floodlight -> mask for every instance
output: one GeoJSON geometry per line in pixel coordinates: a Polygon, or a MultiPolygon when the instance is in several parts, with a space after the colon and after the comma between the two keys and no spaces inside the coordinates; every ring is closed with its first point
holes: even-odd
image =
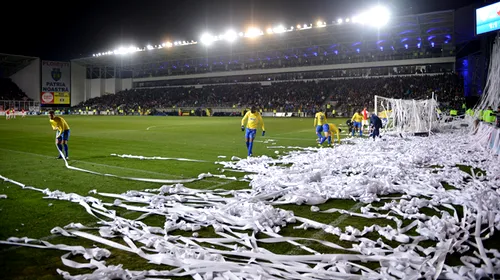
{"type": "Polygon", "coordinates": [[[147,48],[148,50],[152,50],[154,47],[150,45],[148,45],[147,48]]]}
{"type": "Polygon", "coordinates": [[[387,24],[389,20],[390,17],[390,13],[388,9],[384,7],[380,6],[376,6],[368,11],[361,14],[355,18],[353,18],[353,22],[358,22],[362,24],[369,24],[375,27],[381,27],[387,24]]]}
{"type": "Polygon", "coordinates": [[[326,22],[321,21],[317,21],[316,25],[318,26],[316,27],[325,27],[326,26],[326,22]]]}
{"type": "Polygon", "coordinates": [[[377,27],[381,27],[387,24],[389,20],[390,16],[390,11],[386,8],[381,6],[377,6],[370,11],[371,19],[371,24],[372,24],[377,27]]]}
{"type": "Polygon", "coordinates": [[[263,33],[259,28],[251,27],[250,27],[245,34],[245,36],[250,38],[259,36],[263,35],[263,33]]]}
{"type": "Polygon", "coordinates": [[[342,24],[343,22],[343,21],[340,17],[337,21],[338,24],[342,24]]]}
{"type": "Polygon", "coordinates": [[[140,51],[140,49],[136,47],[132,46],[131,45],[128,49],[128,52],[131,53],[138,51],[140,51]]]}
{"type": "MultiPolygon", "coordinates": [[[[284,26],[282,25],[280,25],[278,26],[272,29],[274,30],[271,30],[275,33],[282,33],[286,32],[286,30],[284,26]]],[[[292,28],[293,30],[293,27],[292,28]]]]}
{"type": "Polygon", "coordinates": [[[125,54],[127,53],[127,49],[123,48],[125,47],[121,47],[114,53],[119,54],[125,54]]]}
{"type": "Polygon", "coordinates": [[[274,33],[272,28],[267,28],[266,32],[269,34],[273,34],[274,33]]]}
{"type": "Polygon", "coordinates": [[[212,44],[215,40],[215,38],[211,35],[207,33],[206,33],[202,35],[200,40],[204,45],[208,45],[207,46],[212,44]]]}
{"type": "Polygon", "coordinates": [[[223,36],[224,39],[229,42],[234,42],[237,38],[237,34],[236,32],[232,30],[228,30],[223,36]]]}

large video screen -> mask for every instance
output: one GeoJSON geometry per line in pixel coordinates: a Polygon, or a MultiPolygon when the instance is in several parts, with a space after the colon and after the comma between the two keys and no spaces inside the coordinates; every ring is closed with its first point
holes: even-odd
{"type": "Polygon", "coordinates": [[[493,4],[480,8],[476,10],[476,34],[478,35],[498,30],[500,30],[500,2],[496,2],[498,3],[493,4]]]}

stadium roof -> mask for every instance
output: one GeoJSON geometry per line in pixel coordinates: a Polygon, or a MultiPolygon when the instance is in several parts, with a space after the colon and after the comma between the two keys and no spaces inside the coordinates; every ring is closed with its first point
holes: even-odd
{"type": "Polygon", "coordinates": [[[71,61],[83,66],[128,68],[160,62],[197,61],[210,58],[225,60],[238,59],[242,60],[291,55],[313,55],[337,52],[341,53],[352,52],[361,50],[363,52],[395,49],[420,47],[441,46],[445,44],[454,46],[454,10],[447,10],[430,13],[393,17],[387,25],[379,30],[373,28],[368,24],[362,25],[349,23],[328,25],[322,28],[314,26],[310,28],[277,34],[267,34],[254,38],[242,38],[232,43],[221,41],[215,42],[210,46],[206,46],[200,43],[191,45],[176,46],[169,48],[156,48],[125,54],[114,54],[75,59],[71,61]]]}
{"type": "Polygon", "coordinates": [[[0,75],[4,77],[9,77],[21,70],[30,64],[33,60],[37,59],[37,57],[33,57],[17,55],[7,54],[0,53],[0,75]]]}

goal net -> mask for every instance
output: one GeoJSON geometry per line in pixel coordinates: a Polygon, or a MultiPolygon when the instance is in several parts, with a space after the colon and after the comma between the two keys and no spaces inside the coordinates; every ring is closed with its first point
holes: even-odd
{"type": "Polygon", "coordinates": [[[421,100],[409,100],[388,98],[380,96],[375,96],[375,105],[374,112],[381,118],[383,125],[384,131],[392,131],[400,133],[426,134],[430,134],[432,129],[437,126],[438,118],[437,109],[438,105],[433,95],[431,99],[421,100]]]}

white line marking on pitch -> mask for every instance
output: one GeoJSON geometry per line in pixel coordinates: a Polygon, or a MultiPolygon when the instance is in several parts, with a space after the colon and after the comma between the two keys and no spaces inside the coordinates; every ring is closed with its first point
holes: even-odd
{"type": "MultiPolygon", "coordinates": [[[[113,168],[124,170],[133,171],[151,174],[153,175],[170,176],[176,178],[185,178],[185,177],[178,175],[170,174],[166,173],[162,173],[151,171],[141,169],[137,169],[125,167],[115,166],[97,163],[77,160],[70,160],[78,163],[82,163],[95,165],[104,167],[113,168]]],[[[0,150],[6,151],[35,156],[47,158],[53,158],[53,157],[45,155],[33,153],[14,150],[0,148],[0,150]]],[[[216,183],[219,181],[210,180],[206,180],[204,181],[216,183]]]]}
{"type": "Polygon", "coordinates": [[[146,130],[150,130],[150,128],[154,128],[158,126],[150,126],[149,128],[148,126],[146,130]]]}
{"type": "MultiPolygon", "coordinates": [[[[336,227],[337,226],[351,216],[348,214],[343,214],[331,223],[330,222],[329,226],[336,227]]],[[[324,236],[327,234],[324,230],[320,230],[309,238],[314,239],[322,239],[320,238],[324,236]]],[[[347,211],[352,212],[359,210],[362,207],[363,203],[359,202],[356,204],[347,211]]],[[[294,248],[285,254],[286,255],[295,255],[299,253],[299,247],[294,247],[294,248]]],[[[302,245],[307,247],[308,246],[314,243],[313,241],[306,240],[302,245]]]]}
{"type": "Polygon", "coordinates": [[[310,141],[314,141],[315,139],[314,137],[310,138],[289,138],[275,137],[269,136],[270,138],[275,139],[291,140],[297,140],[310,141]]]}

